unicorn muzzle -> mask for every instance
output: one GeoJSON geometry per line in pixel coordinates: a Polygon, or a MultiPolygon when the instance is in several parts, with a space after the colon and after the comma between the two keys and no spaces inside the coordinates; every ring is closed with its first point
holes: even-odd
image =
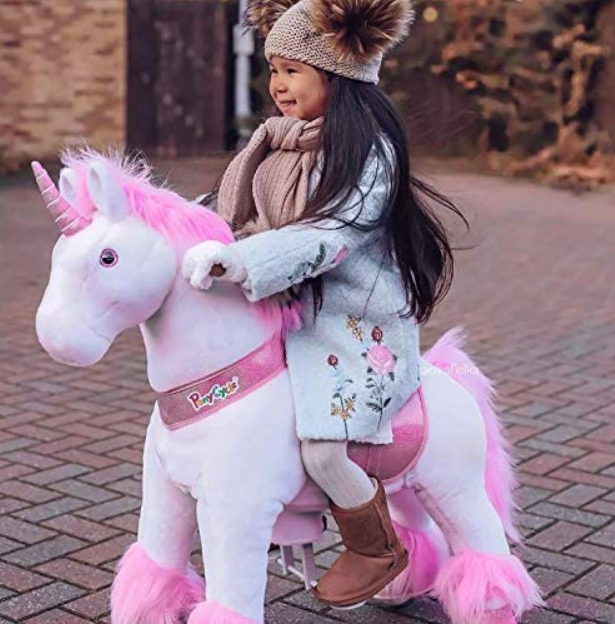
{"type": "Polygon", "coordinates": [[[50,356],[57,362],[71,366],[84,367],[90,366],[100,361],[110,347],[113,340],[100,334],[86,323],[73,315],[63,314],[57,310],[53,311],[47,310],[42,305],[36,316],[36,330],[39,342],[50,356]]]}

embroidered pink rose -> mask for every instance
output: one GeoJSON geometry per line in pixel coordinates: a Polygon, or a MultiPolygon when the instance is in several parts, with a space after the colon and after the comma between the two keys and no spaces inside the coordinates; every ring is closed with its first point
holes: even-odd
{"type": "Polygon", "coordinates": [[[389,348],[380,344],[374,344],[367,352],[367,360],[372,369],[378,374],[382,375],[386,375],[392,372],[395,367],[395,360],[393,355],[389,348]]]}

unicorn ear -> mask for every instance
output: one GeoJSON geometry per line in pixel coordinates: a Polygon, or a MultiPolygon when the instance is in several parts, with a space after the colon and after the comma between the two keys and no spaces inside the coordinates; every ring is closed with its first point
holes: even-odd
{"type": "Polygon", "coordinates": [[[122,187],[111,176],[106,166],[102,161],[98,161],[91,164],[88,170],[87,177],[87,183],[88,191],[93,202],[97,209],[111,220],[119,220],[125,217],[129,214],[128,204],[122,187]]]}
{"type": "Polygon", "coordinates": [[[63,168],[60,174],[59,186],[60,194],[72,205],[74,205],[77,197],[78,179],[77,173],[73,170],[67,168],[63,168]]]}

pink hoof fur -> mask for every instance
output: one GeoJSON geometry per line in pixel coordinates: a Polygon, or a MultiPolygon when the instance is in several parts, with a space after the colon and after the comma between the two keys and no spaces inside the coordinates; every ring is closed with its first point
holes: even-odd
{"type": "Polygon", "coordinates": [[[191,614],[187,624],[257,624],[256,620],[247,618],[230,610],[216,602],[209,600],[198,605],[191,614]]]}
{"type": "Polygon", "coordinates": [[[135,543],[126,552],[118,565],[118,572],[113,584],[111,596],[111,618],[113,624],[180,624],[194,606],[204,598],[204,581],[189,567],[185,574],[177,570],[160,566],[150,558],[143,547],[135,543]]]}
{"type": "Polygon", "coordinates": [[[494,555],[468,551],[453,556],[445,563],[435,582],[434,592],[454,624],[473,624],[478,623],[491,624],[492,620],[487,618],[495,615],[496,611],[490,612],[489,604],[498,604],[509,608],[515,618],[519,619],[524,611],[543,604],[539,588],[530,576],[519,559],[513,555],[494,555]]]}
{"type": "Polygon", "coordinates": [[[401,525],[394,521],[393,525],[398,536],[409,554],[409,562],[407,568],[383,590],[375,596],[376,600],[392,605],[400,605],[412,598],[426,593],[432,589],[438,573],[449,556],[449,549],[443,536],[438,532],[432,532],[414,531],[401,525]]]}

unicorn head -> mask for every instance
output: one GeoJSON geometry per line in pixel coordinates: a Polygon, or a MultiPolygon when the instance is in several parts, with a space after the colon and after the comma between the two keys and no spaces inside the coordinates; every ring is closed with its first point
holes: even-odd
{"type": "Polygon", "coordinates": [[[229,242],[234,238],[225,223],[210,211],[195,207],[170,190],[152,186],[147,166],[102,156],[91,150],[65,156],[58,190],[39,163],[32,165],[41,193],[62,234],[54,247],[50,279],[36,316],[36,330],[41,345],[56,361],[77,366],[90,366],[102,358],[118,334],[151,318],[160,308],[177,278],[181,258],[186,248],[207,237],[229,242]]]}

